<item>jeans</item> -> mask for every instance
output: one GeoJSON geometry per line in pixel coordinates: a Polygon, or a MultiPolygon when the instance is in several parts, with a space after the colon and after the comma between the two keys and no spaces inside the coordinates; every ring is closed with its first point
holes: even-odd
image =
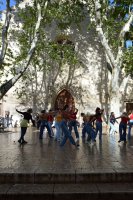
{"type": "Polygon", "coordinates": [[[69,130],[72,134],[72,128],[73,126],[76,137],[77,138],[79,139],[79,135],[78,131],[77,124],[76,120],[71,120],[69,123],[69,130]]]}
{"type": "Polygon", "coordinates": [[[76,144],[67,126],[67,123],[63,120],[62,119],[61,126],[62,130],[64,134],[64,136],[62,142],[61,142],[60,146],[64,146],[65,142],[66,144],[67,139],[69,139],[70,143],[76,146],[76,144]]]}
{"type": "Polygon", "coordinates": [[[27,127],[21,127],[21,135],[19,140],[20,142],[24,142],[24,137],[26,133],[27,127]]]}
{"type": "Polygon", "coordinates": [[[84,123],[84,125],[82,129],[82,138],[86,138],[86,125],[85,127],[86,123],[84,123]]]}
{"type": "Polygon", "coordinates": [[[126,124],[122,122],[120,122],[119,127],[120,141],[126,141],[126,132],[127,124],[126,124]]]}
{"type": "Polygon", "coordinates": [[[53,122],[49,121],[48,124],[50,129],[51,135],[55,136],[54,135],[54,133],[52,127],[53,122]]]}
{"type": "Polygon", "coordinates": [[[131,139],[131,129],[133,126],[133,121],[129,121],[128,132],[128,139],[131,139]]]}
{"type": "Polygon", "coordinates": [[[95,131],[92,127],[91,123],[87,123],[86,126],[86,131],[88,135],[88,138],[91,138],[89,140],[95,141],[96,136],[96,132],[95,131]]]}
{"type": "Polygon", "coordinates": [[[48,134],[51,139],[52,135],[51,137],[51,132],[48,122],[46,120],[42,120],[41,122],[40,129],[39,139],[42,139],[43,135],[43,133],[46,126],[48,133],[48,134]]]}
{"type": "Polygon", "coordinates": [[[58,140],[60,140],[62,131],[61,128],[61,122],[55,122],[56,133],[55,138],[58,140]]]}
{"type": "Polygon", "coordinates": [[[102,122],[96,121],[96,137],[99,131],[99,140],[103,139],[102,138],[102,122]]]}

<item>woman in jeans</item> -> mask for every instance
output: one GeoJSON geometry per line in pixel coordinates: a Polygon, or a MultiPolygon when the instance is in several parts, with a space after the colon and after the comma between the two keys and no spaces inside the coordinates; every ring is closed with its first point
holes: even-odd
{"type": "Polygon", "coordinates": [[[122,112],[124,113],[120,116],[114,119],[118,119],[121,118],[121,121],[119,125],[119,132],[120,138],[118,142],[121,143],[119,142],[124,141],[125,144],[126,142],[126,134],[127,124],[129,120],[129,118],[126,112],[122,112]]]}
{"type": "Polygon", "coordinates": [[[131,130],[133,126],[133,110],[129,116],[130,119],[128,125],[128,140],[132,139],[131,138],[131,130]]]}
{"type": "Polygon", "coordinates": [[[29,121],[30,119],[32,122],[34,126],[34,121],[33,121],[31,113],[32,113],[32,109],[31,108],[29,109],[25,112],[18,111],[16,108],[16,111],[24,116],[23,117],[23,118],[20,124],[21,128],[21,135],[18,141],[20,144],[28,143],[24,140],[24,136],[25,136],[29,121]]]}
{"type": "Polygon", "coordinates": [[[102,141],[102,117],[104,110],[105,109],[100,109],[98,106],[95,111],[96,125],[96,137],[99,131],[99,140],[102,141]]]}

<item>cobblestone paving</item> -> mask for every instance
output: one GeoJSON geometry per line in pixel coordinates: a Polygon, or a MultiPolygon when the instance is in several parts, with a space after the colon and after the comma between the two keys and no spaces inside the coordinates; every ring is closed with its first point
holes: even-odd
{"type": "Polygon", "coordinates": [[[12,172],[43,173],[49,171],[57,171],[61,170],[71,172],[75,170],[85,172],[89,170],[91,172],[101,171],[108,172],[124,172],[133,171],[133,140],[132,140],[126,144],[118,143],[119,135],[117,134],[113,135],[103,134],[103,140],[100,144],[98,137],[95,144],[89,145],[82,141],[80,129],[80,146],[78,150],[68,142],[66,143],[64,147],[60,147],[58,142],[53,139],[49,139],[46,132],[42,142],[38,138],[39,132],[34,128],[29,127],[25,138],[28,142],[27,144],[21,145],[17,142],[19,137],[20,128],[10,128],[9,132],[5,131],[4,133],[0,133],[0,173],[12,172]]]}

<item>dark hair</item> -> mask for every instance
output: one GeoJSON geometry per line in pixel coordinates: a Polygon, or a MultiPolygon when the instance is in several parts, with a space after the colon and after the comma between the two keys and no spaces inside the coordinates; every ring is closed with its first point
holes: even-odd
{"type": "Polygon", "coordinates": [[[100,111],[100,108],[98,106],[95,111],[98,112],[96,111],[100,111]]]}
{"type": "Polygon", "coordinates": [[[30,107],[27,111],[28,113],[32,113],[32,109],[30,107]]]}
{"type": "Polygon", "coordinates": [[[42,110],[41,113],[45,113],[46,111],[47,110],[42,110]]]}

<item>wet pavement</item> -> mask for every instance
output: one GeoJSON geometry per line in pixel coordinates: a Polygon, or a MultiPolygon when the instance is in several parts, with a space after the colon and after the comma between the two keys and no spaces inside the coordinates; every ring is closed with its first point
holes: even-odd
{"type": "MultiPolygon", "coordinates": [[[[40,142],[39,137],[39,132],[35,128],[29,127],[26,134],[25,139],[29,143],[21,145],[17,142],[19,137],[20,132],[20,128],[11,128],[3,133],[0,133],[0,173],[19,173],[23,172],[28,173],[44,173],[48,171],[54,172],[53,171],[59,172],[63,171],[72,172],[78,171],[77,172],[101,172],[133,172],[133,139],[126,144],[118,143],[119,138],[119,134],[110,135],[103,132],[103,139],[100,143],[98,137],[95,144],[89,145],[82,141],[81,134],[81,130],[79,130],[80,134],[80,145],[79,150],[73,146],[67,141],[64,147],[60,147],[58,142],[53,139],[49,139],[46,132],[44,134],[44,138],[40,142]]],[[[132,132],[133,135],[133,129],[132,132]]]]}

